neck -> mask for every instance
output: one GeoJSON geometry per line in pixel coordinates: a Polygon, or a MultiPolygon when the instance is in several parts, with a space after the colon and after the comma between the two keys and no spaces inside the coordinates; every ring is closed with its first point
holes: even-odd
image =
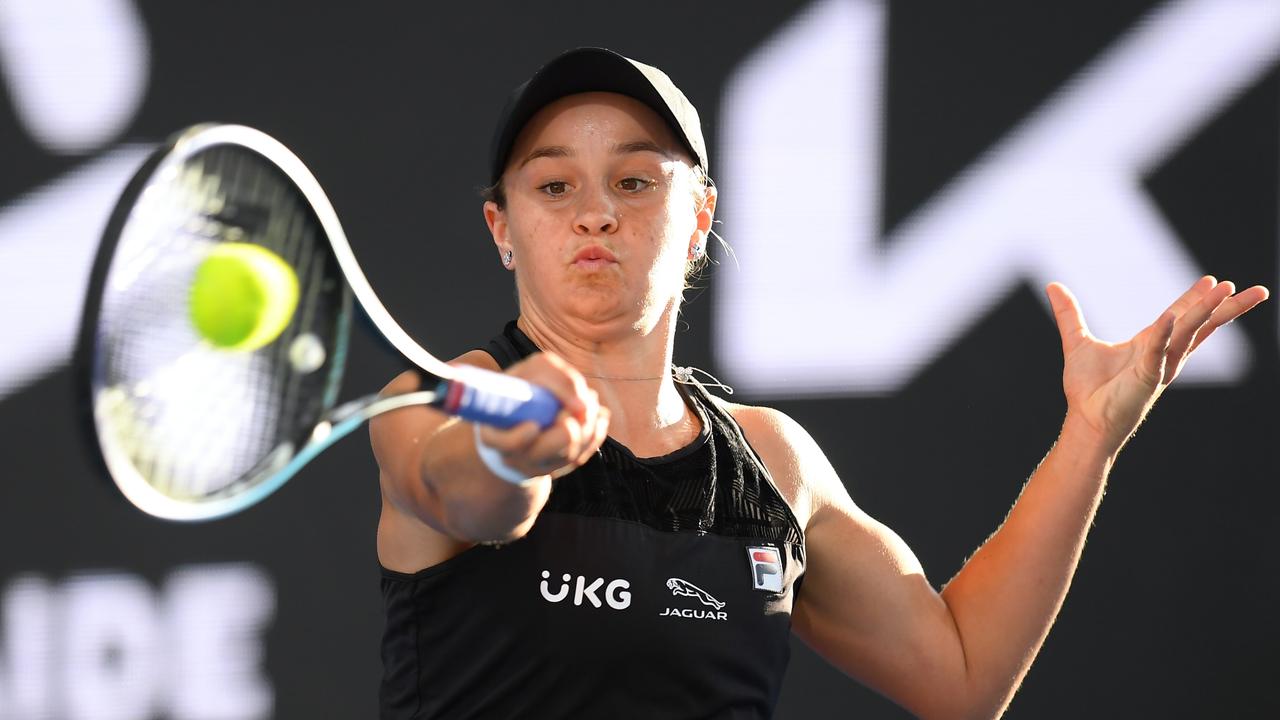
{"type": "Polygon", "coordinates": [[[675,385],[670,371],[674,341],[674,324],[669,321],[674,312],[667,312],[654,327],[638,330],[634,327],[612,329],[593,326],[578,327],[562,322],[552,322],[536,312],[522,311],[516,324],[540,349],[556,353],[580,371],[611,413],[610,436],[640,456],[656,456],[680,448],[694,437],[699,430],[697,416],[689,410],[675,385]]]}

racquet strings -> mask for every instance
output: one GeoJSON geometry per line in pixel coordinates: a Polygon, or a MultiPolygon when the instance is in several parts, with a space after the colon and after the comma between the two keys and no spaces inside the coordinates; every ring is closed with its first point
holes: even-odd
{"type": "Polygon", "coordinates": [[[125,220],[104,286],[94,362],[95,414],[108,461],[123,462],[140,480],[167,497],[191,502],[234,494],[267,477],[286,464],[335,400],[346,350],[350,299],[326,238],[309,203],[277,167],[253,151],[233,145],[216,145],[174,164],[162,164],[125,220]],[[296,272],[300,298],[292,320],[276,340],[253,352],[220,350],[198,336],[191,322],[188,303],[194,271],[213,247],[222,242],[253,242],[279,255],[296,272]]]}

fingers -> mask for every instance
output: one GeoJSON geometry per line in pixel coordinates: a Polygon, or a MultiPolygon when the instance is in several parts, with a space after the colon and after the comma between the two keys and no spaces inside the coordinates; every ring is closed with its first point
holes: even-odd
{"type": "MultiPolygon", "coordinates": [[[[1212,275],[1199,277],[1145,332],[1140,358],[1135,367],[1146,379],[1155,378],[1167,383],[1176,375],[1187,357],[1215,330],[1247,312],[1269,297],[1269,291],[1264,286],[1254,286],[1235,294],[1235,284],[1229,281],[1219,282],[1212,275]]],[[[1092,338],[1078,301],[1064,285],[1054,282],[1045,287],[1062,340],[1064,355],[1069,357],[1082,342],[1092,338]]]]}
{"type": "MultiPolygon", "coordinates": [[[[526,459],[539,474],[548,474],[566,465],[576,464],[576,460],[581,457],[585,442],[594,428],[579,422],[574,418],[562,414],[555,423],[542,432],[536,440],[525,451],[526,459]]],[[[596,419],[593,412],[591,420],[593,426],[596,419]]]]}
{"type": "Polygon", "coordinates": [[[1153,387],[1164,381],[1165,370],[1171,365],[1167,360],[1170,355],[1170,346],[1175,333],[1178,318],[1172,309],[1166,309],[1152,326],[1152,332],[1139,362],[1142,379],[1148,385],[1153,387]]]}
{"type": "Polygon", "coordinates": [[[512,366],[507,373],[522,378],[551,392],[560,402],[564,411],[581,421],[586,420],[587,406],[585,397],[589,389],[584,378],[578,370],[557,355],[548,352],[535,354],[512,366]]]}
{"type": "Polygon", "coordinates": [[[1266,287],[1257,285],[1242,291],[1228,298],[1214,310],[1209,320],[1196,335],[1190,347],[1190,351],[1194,351],[1214,330],[1233,321],[1269,298],[1269,292],[1266,287]]]}
{"type": "MultiPolygon", "coordinates": [[[[1269,297],[1269,291],[1264,286],[1254,286],[1236,294],[1234,283],[1227,281],[1219,282],[1212,276],[1204,276],[1173,303],[1157,323],[1161,323],[1170,312],[1176,314],[1176,321],[1164,352],[1162,375],[1162,382],[1170,382],[1177,374],[1187,357],[1219,327],[1228,323],[1247,312],[1269,297]]],[[[1157,345],[1159,341],[1153,340],[1150,345],[1157,345]]]]}
{"type": "Polygon", "coordinates": [[[1205,294],[1214,288],[1219,283],[1214,276],[1208,275],[1201,277],[1166,309],[1174,312],[1176,316],[1181,316],[1205,294]]]}
{"type": "Polygon", "coordinates": [[[585,379],[578,371],[561,358],[551,353],[538,353],[510,368],[508,372],[549,390],[561,403],[562,408],[555,421],[542,430],[533,423],[525,423],[505,431],[489,427],[480,428],[479,440],[499,452],[505,464],[531,477],[546,475],[560,476],[586,463],[607,437],[609,411],[601,405],[596,391],[587,386],[585,379]]]}
{"type": "Polygon", "coordinates": [[[527,477],[534,477],[546,474],[546,470],[537,470],[532,468],[532,463],[527,461],[529,449],[543,432],[534,421],[527,421],[506,430],[484,425],[479,426],[478,441],[498,452],[504,464],[522,473],[527,477]]]}
{"type": "Polygon", "coordinates": [[[1074,347],[1081,341],[1089,336],[1089,331],[1078,302],[1072,292],[1061,283],[1053,282],[1046,287],[1046,292],[1054,314],[1063,344],[1064,356],[1069,355],[1074,347]]]}
{"type": "Polygon", "coordinates": [[[600,447],[608,436],[609,424],[611,416],[610,410],[606,406],[600,405],[593,424],[588,426],[590,431],[583,441],[581,449],[577,457],[572,459],[576,467],[586,463],[600,447]]]}
{"type": "Polygon", "coordinates": [[[1234,283],[1228,282],[1216,283],[1211,276],[1207,276],[1199,281],[1165,313],[1178,312],[1177,307],[1196,290],[1203,289],[1199,297],[1179,314],[1173,334],[1169,342],[1168,356],[1176,361],[1180,359],[1189,352],[1195,339],[1212,315],[1234,291],[1234,283]],[[1213,281],[1211,288],[1206,281],[1213,281]]]}
{"type": "Polygon", "coordinates": [[[590,427],[590,431],[582,440],[579,452],[576,457],[570,457],[568,463],[563,463],[552,473],[552,477],[557,479],[587,463],[600,447],[608,436],[610,412],[606,406],[600,406],[594,425],[590,427]]]}

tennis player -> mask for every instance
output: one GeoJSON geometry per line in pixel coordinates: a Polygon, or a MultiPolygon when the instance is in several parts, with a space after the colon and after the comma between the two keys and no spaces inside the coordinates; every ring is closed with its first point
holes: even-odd
{"type": "MultiPolygon", "coordinates": [[[[579,48],[554,59],[517,90],[500,118],[491,154],[492,184],[483,210],[500,262],[514,274],[520,315],[488,344],[454,362],[504,371],[551,389],[565,408],[551,427],[481,428],[423,407],[380,416],[371,429],[384,500],[377,538],[387,612],[381,706],[382,718],[554,717],[763,718],[772,715],[783,679],[792,631],[836,666],[922,718],[999,717],[1033,661],[1063,601],[1115,456],[1197,346],[1215,330],[1265,300],[1268,290],[1203,277],[1130,341],[1114,344],[1094,339],[1071,292],[1056,283],[1046,289],[1062,339],[1068,409],[1060,435],[1001,526],[939,593],[904,541],[858,508],[823,453],[803,428],[777,410],[725,403],[672,369],[674,332],[688,273],[704,259],[717,198],[696,110],[663,72],[605,50],[579,48]]],[[[408,372],[387,385],[391,393],[416,390],[418,377],[408,372]]]]}

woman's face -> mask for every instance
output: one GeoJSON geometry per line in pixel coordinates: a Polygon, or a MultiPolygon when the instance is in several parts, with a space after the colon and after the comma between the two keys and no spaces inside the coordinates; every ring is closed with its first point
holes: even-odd
{"type": "Polygon", "coordinates": [[[542,109],[524,128],[514,145],[503,180],[507,203],[503,210],[488,202],[484,212],[500,254],[512,250],[522,310],[558,321],[604,329],[653,329],[665,311],[678,307],[691,245],[704,242],[714,208],[714,192],[705,192],[697,182],[688,157],[666,124],[647,105],[613,93],[588,93],[566,97],[542,109]]]}

